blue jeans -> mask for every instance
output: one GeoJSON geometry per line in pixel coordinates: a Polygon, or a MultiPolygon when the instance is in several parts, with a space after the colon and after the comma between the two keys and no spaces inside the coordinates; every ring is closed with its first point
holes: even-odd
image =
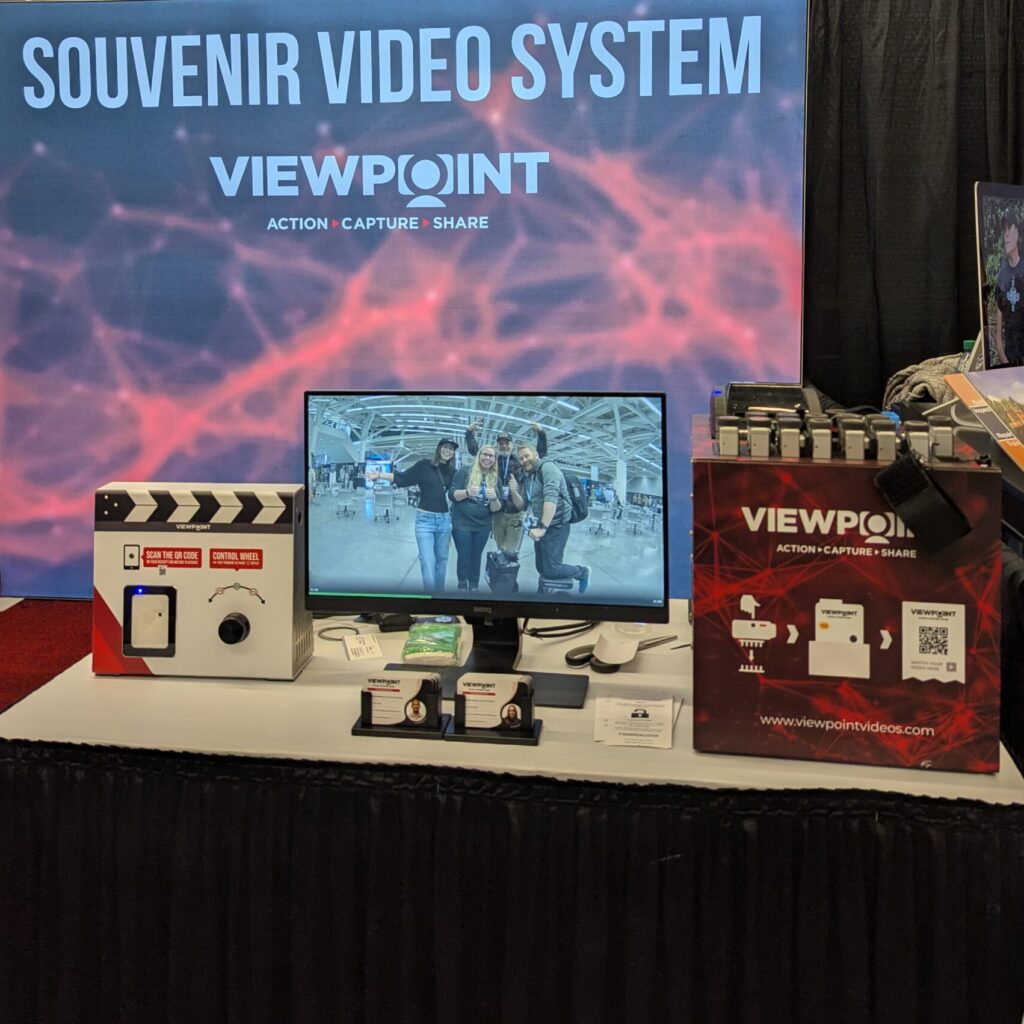
{"type": "Polygon", "coordinates": [[[424,590],[428,593],[439,593],[444,592],[450,539],[452,530],[450,513],[439,513],[417,510],[415,520],[415,535],[418,551],[424,590]]]}

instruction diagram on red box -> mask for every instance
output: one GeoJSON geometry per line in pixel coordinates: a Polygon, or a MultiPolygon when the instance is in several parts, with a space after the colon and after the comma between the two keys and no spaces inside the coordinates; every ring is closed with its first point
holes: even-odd
{"type": "Polygon", "coordinates": [[[966,682],[965,661],[965,626],[966,610],[964,605],[908,601],[902,603],[902,673],[904,679],[966,682]]]}
{"type": "MultiPolygon", "coordinates": [[[[907,601],[902,603],[902,679],[966,683],[965,640],[966,607],[961,604],[907,601]]],[[[807,669],[809,677],[871,679],[872,643],[865,638],[872,635],[867,626],[865,605],[823,596],[816,602],[814,612],[814,634],[807,644],[807,669]]],[[[780,626],[769,618],[756,617],[762,605],[752,595],[744,594],[740,601],[740,611],[746,616],[731,620],[731,634],[744,653],[738,671],[746,673],[765,674],[765,646],[780,635],[780,626]]],[[[895,639],[889,629],[878,629],[877,650],[888,651],[895,639]]],[[[794,624],[785,624],[787,645],[800,641],[800,630],[794,624]]]]}
{"type": "Polygon", "coordinates": [[[811,676],[821,676],[870,679],[870,646],[864,642],[865,626],[863,605],[845,602],[838,599],[822,598],[815,605],[815,637],[809,642],[808,661],[808,671],[811,676]]]}
{"type": "Polygon", "coordinates": [[[746,660],[739,665],[739,672],[762,674],[765,670],[759,656],[767,641],[774,639],[777,635],[777,629],[774,622],[756,618],[756,612],[760,605],[752,595],[743,595],[740,602],[740,610],[751,617],[747,619],[736,619],[732,621],[732,636],[744,650],[746,660]]]}

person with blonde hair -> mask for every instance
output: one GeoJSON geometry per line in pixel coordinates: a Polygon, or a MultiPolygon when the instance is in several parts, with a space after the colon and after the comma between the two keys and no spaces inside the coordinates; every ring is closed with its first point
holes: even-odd
{"type": "Polygon", "coordinates": [[[479,589],[482,555],[490,535],[492,514],[501,510],[495,448],[486,444],[479,449],[472,463],[461,468],[454,476],[449,491],[452,502],[452,534],[457,554],[456,567],[459,590],[474,591],[479,589]]]}
{"type": "MultiPolygon", "coordinates": [[[[517,556],[522,543],[522,532],[524,513],[516,508],[510,497],[509,478],[514,477],[517,484],[522,484],[523,473],[514,450],[512,437],[507,430],[503,429],[496,434],[496,465],[502,508],[492,516],[492,533],[498,550],[512,556],[517,556]]],[[[470,454],[475,456],[479,447],[476,434],[482,428],[482,420],[476,419],[465,431],[465,444],[470,454]]],[[[530,426],[536,436],[535,446],[540,458],[545,458],[547,451],[547,435],[543,427],[537,422],[531,422],[530,426]]]]}

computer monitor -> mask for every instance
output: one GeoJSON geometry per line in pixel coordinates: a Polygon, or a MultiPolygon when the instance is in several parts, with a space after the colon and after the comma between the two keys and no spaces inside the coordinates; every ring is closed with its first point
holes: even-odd
{"type": "MultiPolygon", "coordinates": [[[[521,641],[518,618],[668,622],[665,394],[306,391],[305,396],[305,453],[326,453],[328,465],[352,466],[340,479],[306,496],[306,604],[311,611],[332,613],[403,612],[416,616],[461,615],[473,626],[473,647],[464,666],[442,674],[448,697],[460,671],[512,672],[517,668],[521,641]]],[[[587,679],[576,674],[532,674],[538,704],[566,706],[582,705],[587,679]]]]}

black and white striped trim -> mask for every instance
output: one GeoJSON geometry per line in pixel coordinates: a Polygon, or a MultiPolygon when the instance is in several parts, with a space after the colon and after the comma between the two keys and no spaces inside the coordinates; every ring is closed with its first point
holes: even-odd
{"type": "Polygon", "coordinates": [[[95,523],[171,525],[187,524],[221,526],[267,526],[290,527],[293,522],[295,494],[264,490],[259,491],[226,489],[196,490],[126,489],[97,491],[95,501],[95,523]]]}

